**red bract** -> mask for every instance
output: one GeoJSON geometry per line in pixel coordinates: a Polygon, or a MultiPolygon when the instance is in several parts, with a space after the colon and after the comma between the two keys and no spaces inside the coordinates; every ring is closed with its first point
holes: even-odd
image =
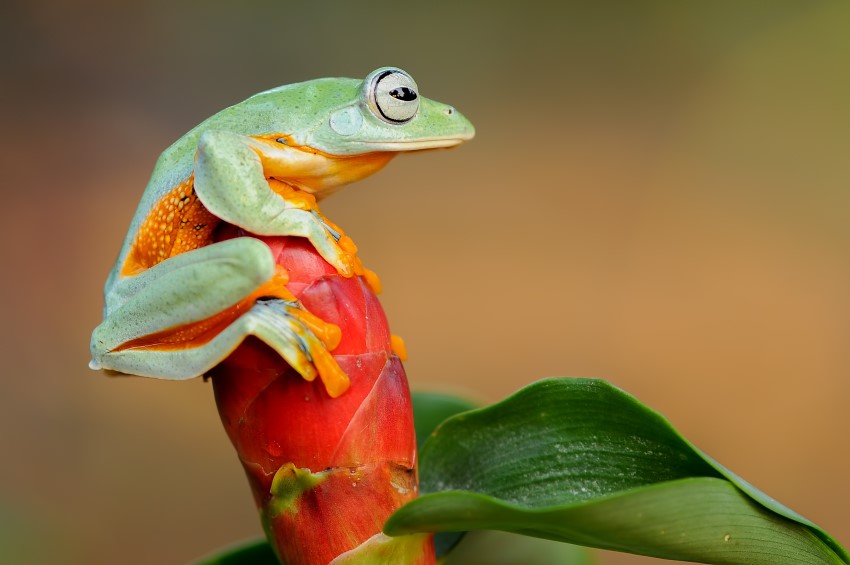
{"type": "Polygon", "coordinates": [[[291,277],[287,287],[312,314],[341,328],[342,340],[331,353],[352,382],[349,389],[336,399],[328,395],[320,379],[307,382],[261,341],[250,338],[210,373],[221,418],[245,469],[268,536],[286,565],[315,565],[331,563],[366,563],[433,564],[435,560],[430,536],[385,537],[380,532],[390,513],[417,495],[416,447],[411,402],[403,366],[391,347],[391,338],[386,317],[372,289],[361,277],[343,278],[317,254],[312,246],[299,238],[267,237],[263,239],[291,277]]]}

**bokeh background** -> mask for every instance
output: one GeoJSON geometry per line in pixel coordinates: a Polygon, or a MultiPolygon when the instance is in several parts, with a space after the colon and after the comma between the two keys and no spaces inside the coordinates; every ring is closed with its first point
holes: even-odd
{"type": "MultiPolygon", "coordinates": [[[[394,331],[405,337],[411,354],[407,371],[415,389],[452,389],[489,403],[544,375],[604,376],[669,417],[696,444],[759,487],[850,543],[850,378],[850,4],[842,1],[535,1],[329,2],[154,0],[147,2],[7,0],[0,3],[0,162],[2,194],[0,229],[0,354],[0,560],[4,563],[121,564],[179,564],[260,530],[240,467],[216,416],[210,385],[107,378],[87,370],[89,333],[100,320],[101,289],[157,154],[207,115],[264,88],[322,76],[363,76],[377,66],[398,65],[412,73],[424,95],[452,103],[477,125],[478,138],[463,148],[400,158],[379,175],[332,197],[323,210],[353,236],[365,261],[385,282],[382,298],[394,331]]],[[[648,559],[605,552],[605,564],[651,563],[648,559]]]]}

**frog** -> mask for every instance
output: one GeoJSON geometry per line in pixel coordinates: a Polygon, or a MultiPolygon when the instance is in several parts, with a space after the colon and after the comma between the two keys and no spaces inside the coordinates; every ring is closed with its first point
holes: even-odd
{"type": "Polygon", "coordinates": [[[286,288],[287,272],[276,264],[269,246],[255,236],[302,236],[343,277],[366,275],[352,241],[320,212],[317,203],[338,189],[377,172],[398,154],[458,146],[476,133],[469,120],[450,105],[425,98],[410,74],[397,67],[379,67],[363,79],[325,78],[280,86],[254,95],[209,117],[169,146],[157,160],[104,289],[103,321],[92,331],[90,368],[113,374],[125,374],[181,381],[206,374],[251,335],[267,344],[307,381],[319,377],[332,398],[342,394],[350,384],[329,353],[339,341],[338,328],[310,314],[286,288]],[[239,227],[246,235],[220,240],[215,235],[222,224],[239,227]]]}

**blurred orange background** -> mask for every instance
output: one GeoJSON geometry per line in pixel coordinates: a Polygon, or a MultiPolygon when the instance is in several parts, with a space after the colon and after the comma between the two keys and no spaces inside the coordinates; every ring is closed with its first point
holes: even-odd
{"type": "MultiPolygon", "coordinates": [[[[0,5],[3,218],[0,227],[3,377],[0,381],[0,553],[2,563],[179,564],[261,530],[240,466],[220,425],[208,384],[109,378],[87,370],[89,332],[100,320],[102,286],[158,153],[197,122],[261,89],[320,76],[363,76],[380,65],[398,65],[412,73],[424,95],[454,104],[477,125],[477,139],[456,150],[401,157],[383,172],[330,198],[322,209],[358,242],[363,260],[383,277],[383,300],[394,332],[406,338],[412,387],[455,390],[489,403],[544,375],[603,376],[664,414],[693,442],[740,475],[850,544],[850,409],[850,103],[850,4],[824,1],[678,2],[649,1],[372,3],[180,0],[125,3],[101,0],[9,2],[0,5]]],[[[651,559],[604,553],[605,564],[651,563],[651,559]]]]}

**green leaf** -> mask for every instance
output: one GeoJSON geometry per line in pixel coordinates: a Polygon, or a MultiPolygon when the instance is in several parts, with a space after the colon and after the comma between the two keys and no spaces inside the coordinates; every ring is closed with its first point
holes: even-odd
{"type": "MultiPolygon", "coordinates": [[[[549,565],[553,564],[590,565],[596,562],[588,549],[567,544],[496,531],[480,531],[466,536],[464,532],[443,532],[436,535],[434,541],[438,557],[449,554],[443,565],[549,565]]],[[[425,442],[442,422],[451,416],[474,409],[476,405],[465,399],[442,393],[413,392],[412,396],[418,448],[422,448],[425,442]]]]}
{"type": "Polygon", "coordinates": [[[405,505],[390,518],[384,532],[393,535],[422,531],[496,529],[580,544],[659,557],[722,564],[850,563],[848,553],[820,528],[752,487],[691,445],[664,418],[624,392],[602,381],[589,379],[549,379],[533,384],[492,407],[459,414],[441,425],[423,447],[420,458],[421,497],[405,505]]]}
{"type": "Polygon", "coordinates": [[[478,406],[465,399],[442,393],[422,392],[412,392],[412,397],[414,416],[414,422],[418,448],[421,449],[424,443],[438,426],[446,419],[459,413],[474,409],[478,406]]]}
{"type": "Polygon", "coordinates": [[[217,551],[193,563],[192,565],[281,565],[276,556],[272,548],[265,538],[240,543],[217,551]]]}

